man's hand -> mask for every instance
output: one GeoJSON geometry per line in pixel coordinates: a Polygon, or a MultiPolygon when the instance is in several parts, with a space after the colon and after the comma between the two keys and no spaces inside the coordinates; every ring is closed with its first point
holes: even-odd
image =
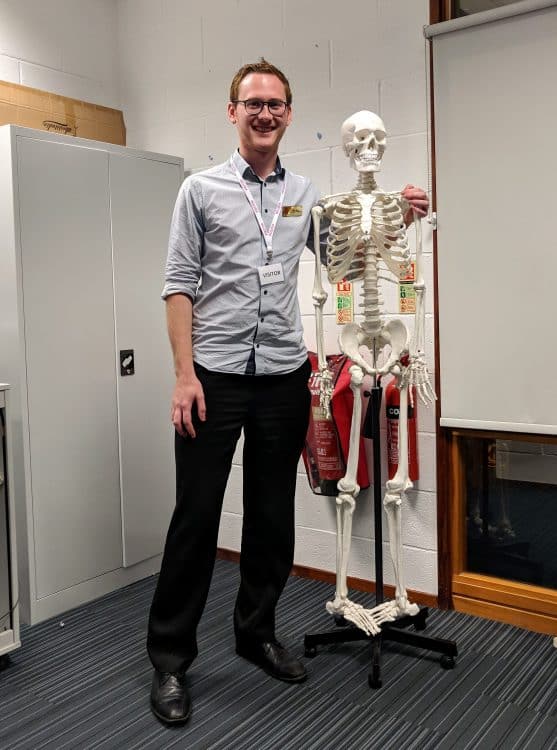
{"type": "Polygon", "coordinates": [[[187,434],[192,438],[196,438],[196,434],[192,420],[192,408],[195,403],[197,414],[202,423],[206,420],[206,408],[203,389],[201,384],[197,377],[193,376],[188,378],[178,378],[175,387],[172,400],[171,411],[171,420],[177,432],[184,438],[187,434]]]}
{"type": "Polygon", "coordinates": [[[405,224],[408,226],[413,222],[413,209],[419,217],[423,217],[427,215],[429,207],[429,200],[425,191],[408,183],[402,191],[402,196],[410,205],[410,209],[405,213],[404,220],[405,224]]]}

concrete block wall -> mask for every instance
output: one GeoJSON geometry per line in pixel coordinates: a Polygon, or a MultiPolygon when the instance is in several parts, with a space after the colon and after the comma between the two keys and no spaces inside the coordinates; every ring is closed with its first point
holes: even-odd
{"type": "MultiPolygon", "coordinates": [[[[293,121],[281,145],[283,163],[294,171],[310,176],[324,194],[351,189],[356,181],[339,145],[339,127],[345,118],[359,109],[370,109],[383,117],[390,137],[378,183],[386,190],[399,189],[409,182],[428,188],[428,166],[424,26],[428,21],[428,0],[355,0],[345,12],[336,2],[307,0],[227,0],[118,0],[118,43],[122,99],[130,146],[183,155],[187,170],[197,170],[225,160],[237,145],[235,130],[224,117],[230,81],[238,66],[264,56],[285,71],[293,87],[293,121]]],[[[408,587],[425,592],[437,594],[435,443],[433,410],[419,410],[419,448],[421,456],[421,476],[403,509],[403,530],[408,587]]],[[[312,494],[300,463],[297,496],[297,564],[333,571],[335,566],[335,502],[312,494]]],[[[360,494],[354,521],[354,538],[350,574],[364,578],[374,577],[372,554],[373,519],[370,490],[360,494]]],[[[219,540],[221,547],[238,550],[241,544],[241,443],[235,456],[226,498],[219,540]]],[[[300,265],[300,301],[308,347],[316,349],[311,294],[313,279],[313,256],[306,249],[300,265]]],[[[425,272],[429,293],[427,301],[427,358],[433,371],[433,326],[431,230],[424,224],[425,272]]],[[[338,351],[332,294],[327,303],[325,326],[328,352],[338,351]]],[[[393,314],[399,311],[395,287],[385,290],[386,309],[393,314]]],[[[390,557],[385,546],[386,582],[393,582],[390,557]]]]}
{"type": "Polygon", "coordinates": [[[0,80],[7,81],[114,108],[120,108],[118,92],[116,29],[116,7],[113,0],[11,0],[0,0],[0,80]]]}

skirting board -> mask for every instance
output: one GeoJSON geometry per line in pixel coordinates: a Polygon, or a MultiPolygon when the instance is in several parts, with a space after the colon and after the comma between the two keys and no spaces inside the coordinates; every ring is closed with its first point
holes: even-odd
{"type": "MultiPolygon", "coordinates": [[[[334,572],[326,571],[305,566],[294,565],[290,575],[311,579],[318,580],[330,583],[334,586],[336,581],[336,575],[334,572]]],[[[408,589],[409,598],[412,601],[425,606],[438,607],[438,598],[431,594],[408,589]]],[[[349,588],[370,593],[375,593],[375,582],[355,577],[348,577],[347,581],[349,588]]],[[[240,558],[240,553],[236,551],[219,548],[217,551],[217,558],[239,563],[240,558]]],[[[395,587],[388,584],[384,584],[384,593],[387,599],[394,598],[395,592],[395,587]]]]}

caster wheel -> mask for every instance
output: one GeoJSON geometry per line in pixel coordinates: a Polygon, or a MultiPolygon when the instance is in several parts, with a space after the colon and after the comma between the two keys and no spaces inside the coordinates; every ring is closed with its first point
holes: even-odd
{"type": "Polygon", "coordinates": [[[382,681],[379,677],[375,677],[371,674],[369,674],[368,679],[368,684],[370,688],[374,689],[378,689],[382,687],[382,681]]]}
{"type": "Polygon", "coordinates": [[[443,669],[453,669],[455,666],[455,658],[452,656],[446,655],[442,655],[440,660],[440,664],[443,669]]]}
{"type": "Polygon", "coordinates": [[[312,647],[306,647],[304,652],[306,657],[310,658],[314,658],[317,654],[317,650],[315,646],[310,646],[312,647]]]}

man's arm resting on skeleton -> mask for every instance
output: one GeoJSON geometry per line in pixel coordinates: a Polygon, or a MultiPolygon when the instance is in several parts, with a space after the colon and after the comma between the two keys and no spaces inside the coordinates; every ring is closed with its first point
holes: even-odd
{"type": "Polygon", "coordinates": [[[421,188],[408,183],[401,191],[403,199],[407,205],[404,209],[404,221],[407,227],[415,220],[416,216],[420,219],[427,216],[429,208],[429,199],[426,192],[421,188]]]}

